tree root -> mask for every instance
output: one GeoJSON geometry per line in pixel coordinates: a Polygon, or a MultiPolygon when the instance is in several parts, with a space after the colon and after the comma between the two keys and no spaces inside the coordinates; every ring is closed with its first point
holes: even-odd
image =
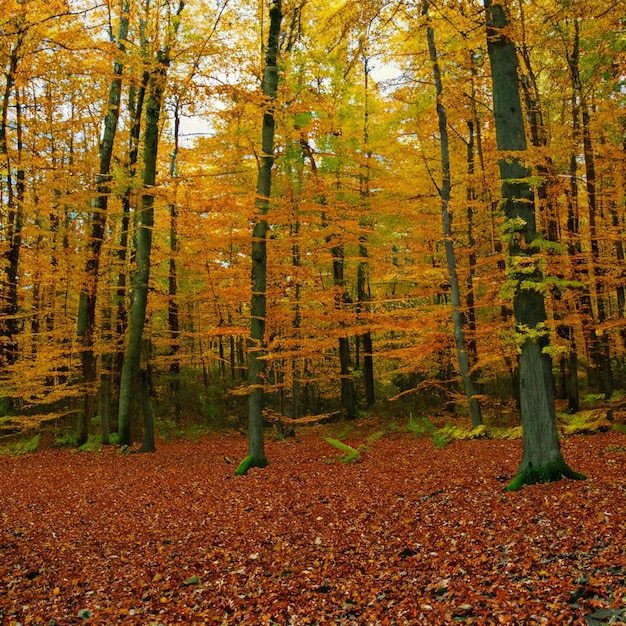
{"type": "Polygon", "coordinates": [[[544,483],[555,482],[563,478],[568,478],[576,480],[585,480],[586,476],[571,469],[569,467],[562,458],[543,466],[532,466],[532,464],[519,472],[507,487],[507,491],[517,491],[521,489],[526,485],[540,484],[544,483]]]}
{"type": "Polygon", "coordinates": [[[233,474],[238,475],[245,475],[251,467],[255,467],[262,468],[266,467],[269,463],[267,459],[265,458],[260,459],[249,456],[246,456],[241,462],[233,474]]]}

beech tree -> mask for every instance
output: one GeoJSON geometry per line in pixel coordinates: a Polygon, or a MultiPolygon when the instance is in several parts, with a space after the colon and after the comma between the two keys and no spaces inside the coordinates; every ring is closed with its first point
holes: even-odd
{"type": "Polygon", "coordinates": [[[482,416],[475,383],[470,371],[470,367],[465,337],[464,318],[461,308],[461,300],[454,243],[451,225],[452,217],[449,207],[451,198],[451,181],[449,145],[446,110],[442,101],[443,97],[443,89],[441,73],[438,61],[434,29],[428,21],[428,1],[424,0],[423,7],[423,13],[427,19],[427,26],[426,33],[430,59],[433,66],[433,74],[437,98],[436,105],[440,138],[441,168],[441,185],[438,190],[441,200],[441,209],[443,233],[447,267],[450,277],[453,330],[456,347],[458,365],[469,410],[472,427],[476,427],[482,424],[482,416]]]}
{"type": "Polygon", "coordinates": [[[147,387],[148,383],[147,378],[144,374],[140,375],[141,352],[147,305],[151,263],[152,231],[154,224],[154,189],[156,181],[157,161],[160,128],[159,124],[168,67],[171,60],[171,48],[180,24],[181,14],[186,4],[181,0],[174,15],[170,16],[172,21],[162,47],[157,51],[154,66],[149,72],[148,89],[148,96],[146,104],[146,124],[144,132],[144,156],[143,187],[135,237],[136,254],[135,259],[136,267],[133,276],[129,322],[129,332],[122,369],[119,397],[119,440],[122,445],[131,444],[131,414],[133,390],[140,389],[144,419],[144,439],[141,451],[154,451],[154,420],[148,399],[147,387]]]}
{"type": "Polygon", "coordinates": [[[546,349],[549,343],[539,255],[539,234],[536,227],[534,195],[530,182],[531,170],[522,162],[527,147],[523,113],[519,91],[516,49],[506,31],[508,20],[504,6],[498,2],[484,1],[487,17],[487,43],[492,75],[494,110],[497,145],[501,155],[499,163],[503,209],[506,220],[509,249],[508,286],[512,294],[519,354],[518,364],[520,411],[522,421],[524,450],[518,473],[508,486],[508,490],[518,490],[526,484],[555,481],[563,477],[583,479],[583,475],[570,469],[563,458],[558,436],[554,403],[554,385],[551,359],[546,349]]]}
{"type": "Polygon", "coordinates": [[[77,334],[81,344],[81,355],[83,382],[86,386],[85,393],[84,407],[79,416],[77,434],[77,444],[82,445],[87,441],[89,425],[93,415],[97,390],[96,386],[97,366],[94,350],[96,327],[96,312],[99,274],[101,265],[101,251],[106,228],[109,197],[111,192],[110,171],[120,111],[122,84],[122,72],[124,67],[122,56],[125,52],[125,42],[128,35],[130,6],[123,0],[120,12],[118,31],[115,35],[111,32],[111,38],[116,44],[120,57],[115,59],[113,65],[113,78],[110,82],[102,135],[99,148],[99,166],[96,178],[96,193],[93,204],[84,282],[80,294],[77,327],[77,334]]]}
{"type": "Polygon", "coordinates": [[[265,467],[268,463],[264,448],[263,419],[263,409],[266,345],[265,329],[267,312],[266,299],[268,213],[271,205],[272,168],[274,163],[275,107],[279,82],[278,60],[281,26],[283,16],[281,0],[273,0],[270,10],[270,21],[262,83],[263,94],[267,99],[263,116],[262,135],[262,153],[260,157],[251,248],[252,271],[251,276],[252,288],[250,318],[250,344],[248,349],[249,391],[248,454],[236,469],[236,474],[244,474],[252,467],[265,467]]]}

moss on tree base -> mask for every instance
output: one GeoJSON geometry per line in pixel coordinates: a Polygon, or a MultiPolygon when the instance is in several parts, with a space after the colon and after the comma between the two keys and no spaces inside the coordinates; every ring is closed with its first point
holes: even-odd
{"type": "Polygon", "coordinates": [[[586,476],[570,469],[562,458],[551,463],[541,466],[532,466],[532,464],[519,472],[506,488],[509,491],[517,491],[528,485],[555,482],[563,478],[568,478],[576,480],[585,480],[586,476]]]}
{"type": "Polygon", "coordinates": [[[245,475],[250,468],[254,467],[265,468],[269,463],[265,457],[260,459],[249,456],[246,456],[241,462],[233,474],[238,475],[245,475]]]}

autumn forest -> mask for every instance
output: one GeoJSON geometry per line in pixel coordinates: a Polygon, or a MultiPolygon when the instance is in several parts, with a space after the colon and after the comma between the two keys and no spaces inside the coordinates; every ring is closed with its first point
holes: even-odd
{"type": "Polygon", "coordinates": [[[603,624],[626,619],[623,511],[626,416],[626,2],[617,0],[1,0],[0,163],[0,448],[37,454],[0,456],[0,623],[196,624],[603,624]]]}
{"type": "Polygon", "coordinates": [[[547,1],[527,2],[286,1],[142,2],[98,3],[30,0],[4,3],[2,12],[1,225],[1,301],[2,419],[8,432],[48,423],[74,431],[79,446],[93,436],[154,447],[154,421],[250,422],[251,440],[261,411],[275,421],[338,415],[353,419],[380,402],[417,414],[444,409],[473,427],[498,419],[498,406],[525,413],[524,388],[551,387],[547,394],[575,414],[588,393],[610,398],[625,388],[624,188],[626,172],[623,3],[547,1]],[[507,119],[507,99],[513,92],[519,103],[517,120],[507,119]],[[524,372],[542,370],[542,380],[525,383],[524,372]]]}

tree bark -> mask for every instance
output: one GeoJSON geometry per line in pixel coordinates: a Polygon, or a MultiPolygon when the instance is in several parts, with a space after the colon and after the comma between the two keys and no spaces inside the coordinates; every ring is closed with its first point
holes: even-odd
{"type": "Polygon", "coordinates": [[[252,264],[251,275],[252,288],[251,305],[250,340],[248,351],[249,383],[248,446],[248,454],[235,471],[238,476],[244,474],[252,467],[265,467],[268,463],[264,447],[263,419],[266,342],[265,338],[266,304],[267,238],[268,223],[266,218],[270,208],[272,169],[274,162],[274,145],[275,127],[274,108],[278,90],[278,59],[281,25],[283,16],[281,0],[273,0],[270,10],[270,21],[262,87],[263,93],[267,100],[267,107],[263,115],[262,132],[262,152],[257,180],[257,196],[255,202],[255,219],[252,232],[251,259],[252,264]]]}
{"type": "Polygon", "coordinates": [[[149,94],[146,106],[146,127],[144,133],[144,172],[143,179],[144,191],[141,197],[140,210],[137,219],[137,230],[135,236],[135,271],[133,276],[129,320],[129,334],[124,356],[120,385],[119,409],[118,420],[119,444],[124,445],[131,445],[131,416],[132,398],[138,387],[137,379],[141,358],[141,351],[147,304],[150,273],[150,259],[152,240],[152,231],[154,223],[154,196],[151,190],[154,186],[156,179],[156,161],[158,146],[159,123],[165,68],[162,57],[149,82],[149,94]]]}
{"type": "Polygon", "coordinates": [[[503,154],[499,161],[502,197],[509,238],[509,253],[508,282],[513,294],[513,305],[519,351],[519,373],[520,409],[523,432],[523,456],[517,475],[508,486],[508,490],[516,490],[528,484],[558,480],[563,477],[585,478],[569,468],[563,459],[557,430],[554,403],[554,384],[550,357],[546,350],[549,340],[545,326],[546,314],[535,242],[538,234],[536,229],[534,195],[527,180],[531,173],[521,160],[527,148],[523,114],[518,85],[516,50],[506,33],[508,20],[502,3],[485,0],[487,15],[487,42],[492,74],[494,108],[497,148],[503,154]]]}
{"type": "MultiPolygon", "coordinates": [[[[96,387],[97,365],[94,350],[96,323],[97,291],[99,275],[101,251],[107,220],[108,202],[110,191],[110,169],[120,110],[123,64],[119,58],[114,61],[113,78],[110,84],[103,130],[99,152],[99,169],[96,179],[96,195],[94,199],[84,278],[79,298],[79,305],[77,321],[77,336],[81,346],[82,377],[85,388],[84,405],[78,419],[77,430],[77,445],[83,445],[87,441],[89,427],[96,403],[97,391],[96,387]]],[[[117,37],[117,45],[120,55],[124,54],[129,25],[129,6],[124,2],[117,37]]]]}
{"type": "Polygon", "coordinates": [[[178,301],[178,278],[177,257],[179,250],[178,225],[178,213],[176,192],[177,188],[177,161],[179,145],[180,115],[179,104],[177,101],[174,113],[174,149],[171,156],[170,169],[170,176],[174,181],[174,199],[169,206],[170,218],[170,250],[168,288],[168,321],[171,343],[171,354],[172,360],[169,368],[170,378],[170,388],[173,398],[176,424],[180,422],[181,414],[180,391],[180,374],[181,370],[179,357],[180,347],[180,319],[178,301]]]}
{"type": "MultiPolygon", "coordinates": [[[[159,123],[167,71],[170,61],[170,39],[163,48],[157,52],[154,66],[151,70],[148,86],[148,98],[146,104],[146,124],[144,132],[144,157],[143,188],[135,238],[135,271],[133,276],[129,322],[129,334],[124,356],[120,386],[118,423],[119,443],[126,446],[131,444],[131,412],[133,392],[137,390],[143,334],[148,297],[150,274],[150,259],[152,243],[152,232],[154,224],[154,195],[152,191],[156,182],[156,171],[159,136],[159,123]]],[[[175,18],[172,36],[176,35],[180,22],[180,15],[185,5],[181,0],[175,18]]],[[[147,428],[154,428],[153,420],[146,419],[143,424],[147,428]]],[[[149,440],[154,434],[144,432],[144,438],[149,440]]]]}
{"type": "Polygon", "coordinates": [[[21,154],[21,110],[19,100],[19,90],[15,87],[17,71],[22,52],[26,30],[21,30],[21,25],[18,25],[16,42],[12,46],[8,61],[8,66],[5,76],[5,88],[3,93],[0,126],[0,156],[6,179],[6,190],[0,190],[0,200],[6,204],[6,231],[3,236],[7,242],[6,250],[3,254],[4,275],[3,286],[5,290],[1,332],[2,336],[0,357],[5,365],[13,365],[18,358],[17,339],[19,329],[18,316],[18,288],[17,284],[21,243],[22,199],[24,188],[24,172],[19,162],[21,154]],[[11,96],[13,92],[16,106],[17,124],[17,163],[13,163],[11,152],[9,148],[9,112],[11,96]],[[17,169],[16,180],[14,184],[12,172],[17,169]]]}
{"type": "MultiPolygon", "coordinates": [[[[599,265],[599,248],[597,220],[596,173],[590,126],[590,115],[580,75],[580,28],[579,21],[574,19],[574,39],[571,53],[566,53],[572,81],[572,96],[573,138],[575,146],[582,139],[586,179],[586,190],[587,194],[590,256],[587,260],[578,263],[578,270],[586,284],[582,300],[582,305],[587,318],[588,351],[590,364],[598,386],[607,399],[612,395],[613,385],[609,345],[605,335],[600,335],[596,330],[596,323],[603,323],[606,319],[605,303],[600,278],[602,271],[599,265]],[[592,291],[595,291],[596,306],[594,311],[592,291]]],[[[577,179],[575,175],[577,168],[576,154],[572,154],[570,174],[574,176],[571,183],[571,191],[572,199],[578,200],[577,179]]]]}
{"type": "MultiPolygon", "coordinates": [[[[433,67],[433,73],[437,97],[436,105],[440,138],[441,171],[442,179],[441,188],[438,189],[441,200],[441,212],[446,260],[451,289],[452,318],[458,365],[469,410],[472,429],[482,425],[482,417],[480,404],[478,400],[478,392],[470,372],[468,355],[466,347],[464,326],[465,322],[461,307],[460,289],[458,278],[452,230],[452,217],[449,207],[451,196],[449,141],[447,127],[447,116],[445,107],[442,102],[443,90],[441,75],[437,54],[434,31],[428,23],[426,31],[430,60],[433,67]]],[[[423,14],[428,18],[428,1],[423,2],[423,14]]]]}

